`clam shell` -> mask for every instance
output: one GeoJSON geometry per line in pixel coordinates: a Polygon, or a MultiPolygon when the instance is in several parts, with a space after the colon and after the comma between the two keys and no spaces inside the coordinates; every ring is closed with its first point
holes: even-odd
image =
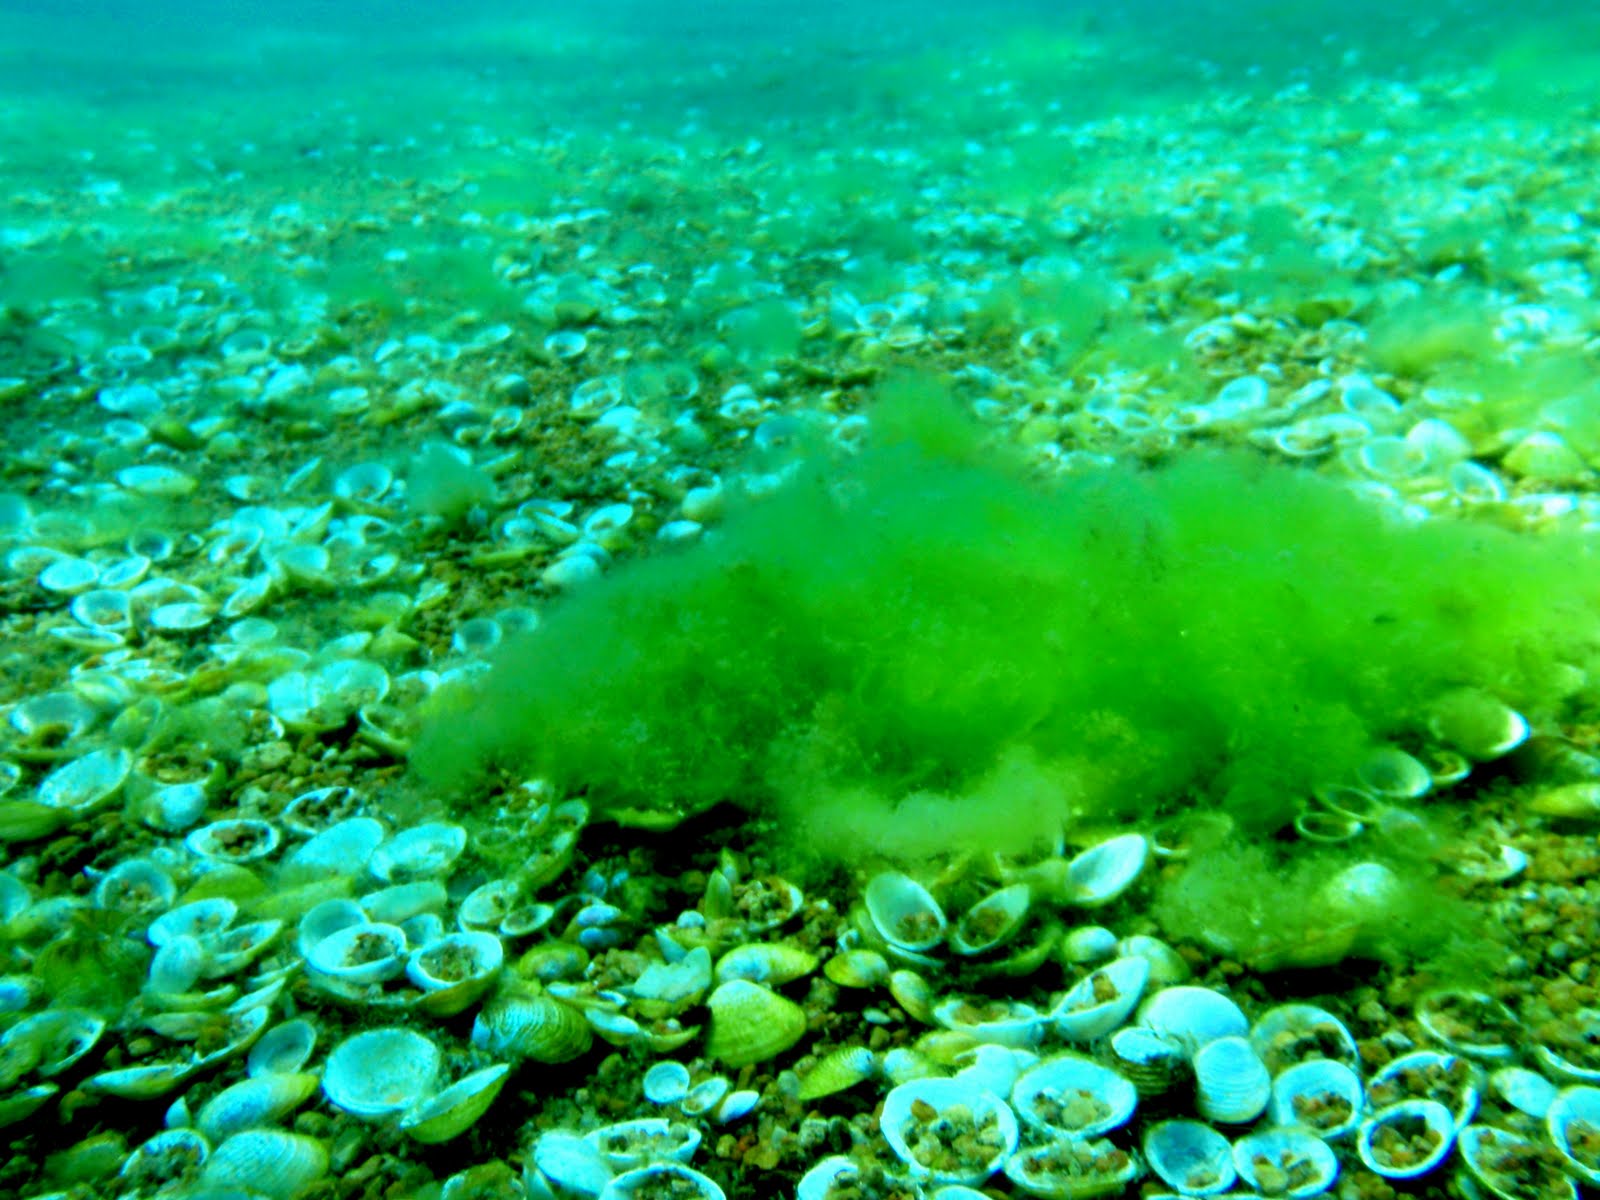
{"type": "Polygon", "coordinates": [[[1417,799],[1427,794],[1433,787],[1433,775],[1421,761],[1397,747],[1383,747],[1369,754],[1356,770],[1360,785],[1375,795],[1384,799],[1401,801],[1417,799]]]}
{"type": "Polygon", "coordinates": [[[1362,1164],[1379,1176],[1395,1179],[1415,1178],[1434,1170],[1450,1152],[1456,1135],[1456,1126],[1448,1108],[1432,1100],[1408,1100],[1378,1110],[1361,1123],[1357,1136],[1356,1150],[1362,1164]],[[1432,1146],[1416,1146],[1416,1140],[1420,1135],[1432,1140],[1432,1146]]]}
{"type": "Polygon", "coordinates": [[[411,983],[424,993],[419,1005],[432,1016],[449,1016],[461,1012],[485,993],[497,977],[503,964],[504,952],[499,938],[488,932],[475,931],[447,934],[413,951],[406,961],[405,972],[411,983]]]}
{"type": "Polygon", "coordinates": [[[492,1104],[500,1092],[510,1072],[511,1066],[501,1063],[475,1071],[440,1091],[421,1099],[405,1111],[398,1128],[418,1143],[435,1144],[451,1140],[470,1129],[492,1104]]]}
{"type": "Polygon", "coordinates": [[[10,1091],[0,1098],[0,1130],[16,1124],[30,1117],[59,1093],[60,1087],[52,1082],[10,1091]]]}
{"type": "Polygon", "coordinates": [[[296,936],[297,947],[302,958],[309,958],[314,947],[333,934],[348,927],[367,924],[369,920],[366,913],[356,901],[343,897],[335,897],[316,904],[300,918],[296,936]]]}
{"type": "Polygon", "coordinates": [[[211,1152],[211,1142],[195,1130],[187,1128],[170,1128],[154,1134],[134,1150],[124,1162],[118,1173],[119,1177],[161,1181],[166,1186],[182,1186],[197,1176],[211,1152]]]}
{"type": "Polygon", "coordinates": [[[1120,1149],[1107,1139],[1091,1140],[1071,1138],[1059,1138],[1012,1154],[1005,1163],[1005,1174],[1023,1193],[1048,1200],[1088,1200],[1120,1193],[1138,1176],[1140,1167],[1134,1156],[1120,1149]]]}
{"type": "Polygon", "coordinates": [[[379,1120],[404,1112],[432,1092],[442,1065],[442,1054],[438,1046],[424,1035],[397,1026],[366,1031],[345,1040],[332,1050],[323,1070],[322,1088],[330,1104],[364,1120],[379,1120]]]}
{"type": "Polygon", "coordinates": [[[1067,866],[1065,900],[1080,907],[1098,907],[1113,902],[1128,890],[1139,876],[1149,856],[1149,841],[1144,835],[1135,833],[1117,836],[1088,849],[1075,856],[1067,866]]]}
{"type": "Polygon", "coordinates": [[[186,936],[203,939],[213,936],[228,927],[237,916],[238,908],[235,902],[224,897],[212,897],[183,904],[169,910],[153,920],[146,930],[146,937],[151,945],[159,948],[175,937],[186,936]]]}
{"type": "Polygon", "coordinates": [[[1064,934],[1060,945],[1062,961],[1070,965],[1101,962],[1111,959],[1118,954],[1118,940],[1114,932],[1104,926],[1092,925],[1075,927],[1064,934]]]}
{"type": "Polygon", "coordinates": [[[1506,755],[1528,739],[1530,728],[1526,718],[1487,693],[1476,689],[1462,688],[1448,693],[1435,702],[1430,719],[1430,728],[1434,735],[1469,758],[1478,761],[1489,761],[1506,755]]]}
{"type": "Polygon", "coordinates": [[[867,988],[881,985],[890,978],[890,969],[887,960],[878,951],[862,948],[857,948],[836,953],[823,964],[824,975],[840,987],[853,988],[867,988]]]}
{"type": "Polygon", "coordinates": [[[1224,1124],[1241,1124],[1251,1121],[1265,1109],[1271,1094],[1271,1078],[1265,1065],[1244,1037],[1230,1036],[1210,1041],[1194,1054],[1192,1061],[1195,1077],[1197,1110],[1203,1118],[1224,1124]]]}
{"type": "Polygon", "coordinates": [[[1529,1116],[1539,1119],[1545,1118],[1560,1092],[1557,1085],[1539,1073],[1523,1067],[1501,1067],[1489,1076],[1489,1085],[1504,1103],[1529,1116]]]}
{"type": "Polygon", "coordinates": [[[866,1194],[861,1185],[863,1168],[848,1155],[831,1155],[817,1162],[806,1171],[797,1184],[794,1200],[832,1200],[834,1196],[866,1194]]]}
{"type": "Polygon", "coordinates": [[[50,1009],[25,1017],[0,1036],[0,1069],[11,1078],[0,1079],[0,1087],[10,1087],[23,1072],[31,1070],[46,1078],[62,1074],[79,1064],[99,1042],[106,1029],[106,1022],[94,1013],[82,1008],[64,1007],[50,1009]]]}
{"type": "Polygon", "coordinates": [[[1600,1089],[1588,1086],[1578,1086],[1564,1089],[1551,1105],[1547,1115],[1546,1127],[1552,1143],[1573,1172],[1592,1186],[1600,1186],[1600,1089]]]}
{"type": "Polygon", "coordinates": [[[960,1080],[928,1078],[901,1084],[890,1091],[883,1102],[879,1124],[883,1136],[912,1179],[934,1183],[980,1184],[995,1173],[1016,1148],[1019,1135],[1016,1118],[1007,1104],[990,1092],[960,1080]],[[952,1141],[969,1148],[961,1151],[952,1147],[952,1141]]]}
{"type": "Polygon", "coordinates": [[[84,1090],[104,1093],[132,1100],[152,1099],[167,1095],[186,1082],[196,1069],[192,1062],[151,1062],[134,1067],[103,1071],[89,1077],[82,1085],[84,1090]]]}
{"type": "Polygon", "coordinates": [[[592,1144],[613,1171],[621,1172],[645,1165],[652,1161],[672,1161],[688,1163],[701,1143],[700,1131],[689,1124],[664,1118],[641,1118],[602,1126],[585,1135],[585,1140],[592,1144]]]}
{"type": "Polygon", "coordinates": [[[1133,1084],[1112,1070],[1075,1054],[1044,1060],[1024,1071],[1010,1091],[1010,1103],[1015,1113],[1031,1128],[1047,1136],[1093,1137],[1124,1125],[1132,1118],[1139,1097],[1133,1084]]]}
{"type": "Polygon", "coordinates": [[[1178,1194],[1191,1196],[1210,1195],[1227,1191],[1233,1184],[1237,1175],[1232,1156],[1232,1148],[1227,1138],[1202,1122],[1180,1119],[1158,1122],[1145,1132],[1142,1143],[1145,1158],[1152,1171],[1178,1194]]]}
{"type": "Polygon", "coordinates": [[[375,850],[367,864],[370,871],[376,878],[387,883],[400,883],[437,877],[447,871],[466,848],[467,832],[462,826],[441,822],[430,822],[407,829],[395,834],[375,850]]]}
{"type": "Polygon", "coordinates": [[[1475,1183],[1500,1200],[1529,1200],[1532,1196],[1544,1200],[1575,1200],[1579,1194],[1576,1181],[1562,1169],[1563,1161],[1553,1148],[1500,1129],[1480,1124],[1472,1124],[1459,1131],[1456,1140],[1462,1163],[1475,1183]]]}
{"type": "Polygon", "coordinates": [[[844,1091],[872,1077],[878,1070],[878,1056],[865,1046],[852,1046],[836,1049],[817,1061],[811,1069],[800,1077],[797,1098],[803,1102],[809,1102],[844,1091]]]}
{"type": "Polygon", "coordinates": [[[251,1049],[247,1057],[246,1070],[251,1077],[258,1077],[272,1074],[299,1072],[310,1057],[317,1043],[317,1028],[307,1019],[295,1018],[276,1025],[266,1031],[251,1049]]]}
{"type": "Polygon", "coordinates": [[[214,1143],[247,1129],[274,1124],[307,1100],[318,1089],[318,1076],[308,1073],[277,1073],[243,1080],[226,1088],[207,1101],[196,1116],[195,1127],[214,1143]]]}
{"type": "Polygon", "coordinates": [[[674,962],[658,962],[648,965],[628,989],[641,1015],[651,1020],[678,1014],[699,1001],[712,985],[713,973],[709,947],[700,946],[683,954],[674,962]]]}
{"type": "Polygon", "coordinates": [[[642,1081],[642,1092],[646,1100],[656,1105],[668,1105],[680,1103],[688,1094],[691,1078],[688,1068],[679,1062],[669,1060],[656,1063],[645,1072],[642,1081]]]}
{"type": "Polygon", "coordinates": [[[1185,983],[1193,973],[1188,963],[1176,949],[1161,939],[1147,935],[1134,935],[1123,939],[1117,943],[1117,952],[1120,956],[1145,958],[1149,963],[1150,969],[1147,986],[1165,987],[1185,983]]]}
{"type": "Polygon", "coordinates": [[[713,1112],[724,1102],[731,1090],[731,1083],[723,1076],[713,1076],[702,1080],[690,1088],[681,1103],[681,1111],[688,1116],[702,1116],[713,1112]]]}
{"type": "Polygon", "coordinates": [[[1274,1123],[1282,1126],[1299,1125],[1328,1140],[1340,1137],[1354,1130],[1360,1123],[1364,1106],[1362,1082],[1355,1070],[1341,1062],[1328,1059],[1314,1059],[1299,1063],[1279,1073],[1273,1080],[1270,1112],[1274,1123]]]}
{"type": "Polygon", "coordinates": [[[276,826],[268,822],[251,818],[232,818],[210,822],[192,831],[186,837],[184,843],[191,853],[210,862],[225,863],[245,863],[267,858],[277,849],[282,837],[276,826]]]}
{"type": "Polygon", "coordinates": [[[724,1191],[710,1178],[679,1162],[657,1162],[625,1172],[611,1179],[600,1192],[598,1200],[642,1200],[646,1197],[670,1196],[677,1200],[726,1200],[724,1191]]]}
{"type": "Polygon", "coordinates": [[[1016,935],[1028,921],[1032,905],[1031,888],[1025,883],[1014,883],[991,892],[967,909],[957,921],[949,937],[950,948],[958,954],[968,956],[985,954],[1002,946],[1016,935]]]}
{"type": "Polygon", "coordinates": [[[423,913],[443,911],[448,901],[448,894],[444,886],[435,879],[391,886],[360,896],[359,904],[370,920],[374,922],[399,925],[423,913]]]}
{"type": "Polygon", "coordinates": [[[1276,1075],[1294,1065],[1316,1058],[1331,1059],[1353,1068],[1359,1067],[1361,1061],[1354,1037],[1342,1021],[1322,1008],[1307,1004],[1287,1004],[1276,1006],[1261,1015],[1250,1029],[1250,1041],[1272,1074],[1276,1075]]]}
{"type": "Polygon", "coordinates": [[[948,923],[942,908],[927,889],[908,876],[897,872],[884,872],[869,881],[864,896],[866,911],[874,931],[892,948],[919,954],[931,950],[944,939],[948,923]]]}
{"type": "Polygon", "coordinates": [[[1456,1130],[1465,1127],[1476,1114],[1482,1093],[1483,1075],[1481,1068],[1463,1057],[1432,1050],[1418,1050],[1392,1060],[1372,1076],[1368,1084],[1367,1098],[1374,1108],[1382,1109],[1403,1101],[1424,1099],[1440,1102],[1453,1114],[1456,1130]]]}
{"type": "Polygon", "coordinates": [[[298,879],[346,876],[359,876],[384,838],[384,826],[374,818],[354,817],[336,823],[316,833],[285,857],[281,865],[285,875],[298,879]]]}
{"type": "Polygon", "coordinates": [[[1150,960],[1143,957],[1124,957],[1115,960],[1084,977],[1058,999],[1048,1015],[1056,1034],[1071,1042],[1089,1042],[1104,1036],[1123,1024],[1140,1000],[1150,973],[1150,960]]]}
{"type": "Polygon", "coordinates": [[[596,1197],[614,1176],[597,1147],[582,1136],[559,1130],[542,1134],[533,1147],[532,1163],[543,1191],[530,1185],[529,1196],[547,1195],[553,1187],[557,1194],[584,1197],[596,1197]]]}
{"type": "Polygon", "coordinates": [[[261,1129],[238,1133],[215,1148],[202,1169],[201,1180],[204,1185],[216,1189],[237,1188],[274,1200],[292,1200],[327,1173],[329,1162],[327,1151],[316,1139],[279,1130],[261,1129]]]}
{"type": "Polygon", "coordinates": [[[735,979],[719,985],[706,1001],[710,1014],[710,1027],[706,1044],[706,1055],[730,1067],[737,1068],[769,1060],[793,1046],[805,1033],[807,1022],[805,1010],[799,1005],[761,985],[742,979],[735,979]]]}
{"type": "Polygon", "coordinates": [[[1110,1058],[1116,1069],[1135,1085],[1141,1096],[1149,1097],[1162,1094],[1171,1087],[1186,1068],[1188,1056],[1181,1043],[1156,1030],[1141,1026],[1127,1026],[1112,1033],[1109,1046],[1110,1058]]]}
{"type": "Polygon", "coordinates": [[[36,787],[34,797],[37,804],[77,817],[92,813],[112,801],[121,789],[132,768],[133,756],[123,747],[93,751],[58,768],[45,777],[36,787]]]}
{"type": "Polygon", "coordinates": [[[1224,1037],[1241,1037],[1249,1032],[1249,1023],[1241,1009],[1232,1000],[1218,992],[1203,987],[1183,985],[1163,989],[1148,997],[1140,1007],[1137,1022],[1182,1045],[1191,1056],[1208,1043],[1224,1037]]]}
{"type": "Polygon", "coordinates": [[[1051,1019],[1025,1003],[998,999],[971,999],[961,996],[952,996],[936,1004],[933,1010],[934,1020],[944,1028],[965,1034],[977,1041],[1013,1048],[1025,1048],[1037,1044],[1051,1024],[1051,1019]]]}
{"type": "Polygon", "coordinates": [[[593,1031],[584,1013],[546,992],[518,989],[505,990],[492,998],[475,1017],[471,1038],[473,1045],[496,1055],[545,1063],[567,1062],[584,1054],[593,1042],[593,1031]]]}
{"type": "Polygon", "coordinates": [[[313,982],[328,980],[345,987],[365,987],[396,978],[405,971],[406,936],[397,925],[370,923],[346,926],[323,938],[312,947],[306,959],[308,973],[313,982]]]}
{"type": "Polygon", "coordinates": [[[776,987],[800,978],[814,970],[819,962],[816,955],[800,947],[784,943],[758,943],[736,946],[716,961],[713,978],[719,984],[735,978],[776,987]]]}
{"type": "Polygon", "coordinates": [[[1331,1187],[1338,1175],[1338,1159],[1323,1140],[1308,1130],[1293,1126],[1260,1131],[1246,1135],[1235,1142],[1232,1151],[1234,1164],[1241,1180],[1263,1195],[1302,1198],[1319,1194],[1331,1187]]]}

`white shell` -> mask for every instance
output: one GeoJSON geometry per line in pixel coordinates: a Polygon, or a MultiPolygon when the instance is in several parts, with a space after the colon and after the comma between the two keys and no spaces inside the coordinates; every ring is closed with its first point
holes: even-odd
{"type": "Polygon", "coordinates": [[[199,980],[206,966],[206,953],[199,939],[191,935],[177,935],[169,938],[158,947],[150,962],[146,986],[150,992],[160,995],[177,995],[189,992],[199,980]]]}
{"type": "Polygon", "coordinates": [[[1319,1194],[1331,1187],[1338,1175],[1338,1159],[1326,1143],[1310,1131],[1295,1126],[1259,1131],[1240,1138],[1233,1146],[1233,1161],[1241,1179],[1264,1195],[1291,1197],[1295,1200],[1319,1194]]]}
{"type": "Polygon", "coordinates": [[[270,1074],[299,1072],[309,1059],[316,1046],[317,1034],[315,1025],[307,1019],[295,1018],[281,1023],[267,1030],[251,1049],[247,1058],[246,1069],[249,1076],[258,1077],[270,1074]]]}
{"type": "Polygon", "coordinates": [[[466,830],[458,825],[433,821],[401,831],[380,846],[373,854],[368,865],[373,875],[384,882],[395,883],[431,878],[446,872],[466,848],[466,830]]]}
{"type": "Polygon", "coordinates": [[[1017,1147],[1019,1134],[1015,1115],[1006,1103],[989,1092],[954,1079],[925,1078],[901,1084],[890,1091],[884,1101],[880,1118],[880,1132],[912,1178],[937,1183],[979,1184],[994,1174],[1017,1147]],[[926,1138],[937,1137],[941,1143],[949,1139],[946,1128],[953,1117],[961,1119],[963,1113],[965,1121],[981,1128],[993,1123],[997,1144],[989,1156],[935,1172],[919,1160],[916,1149],[926,1138]],[[925,1118],[915,1115],[925,1108],[933,1110],[934,1116],[925,1118]]]}
{"type": "Polygon", "coordinates": [[[1083,907],[1096,907],[1111,903],[1130,888],[1144,867],[1149,853],[1149,841],[1144,835],[1134,833],[1112,838],[1080,853],[1068,864],[1065,899],[1070,903],[1083,907]]]}
{"type": "Polygon", "coordinates": [[[950,934],[949,945],[956,953],[966,956],[979,955],[997,948],[1014,936],[1026,924],[1031,905],[1031,890],[1026,883],[1016,883],[993,891],[966,910],[958,920],[950,934]]]}
{"type": "Polygon", "coordinates": [[[1249,1023],[1241,1009],[1230,998],[1205,987],[1182,985],[1163,989],[1146,999],[1138,1013],[1138,1023],[1157,1031],[1181,1044],[1192,1055],[1205,1045],[1222,1037],[1241,1037],[1249,1031],[1249,1023]]]}
{"type": "Polygon", "coordinates": [[[1415,1178],[1432,1170],[1450,1153],[1456,1134],[1456,1128],[1449,1110],[1443,1104],[1428,1100],[1409,1100],[1378,1110],[1362,1122],[1357,1137],[1357,1153],[1363,1165],[1378,1175],[1395,1179],[1415,1178]],[[1438,1140],[1431,1152],[1413,1162],[1396,1162],[1374,1144],[1386,1130],[1403,1121],[1426,1130],[1438,1140]]]}
{"type": "Polygon", "coordinates": [[[95,811],[112,800],[128,777],[133,763],[132,755],[125,749],[118,747],[93,751],[58,768],[41,780],[35,791],[35,802],[80,816],[95,811]]]}
{"type": "Polygon", "coordinates": [[[194,1119],[196,1128],[214,1143],[247,1129],[274,1124],[310,1097],[317,1089],[318,1081],[316,1075],[299,1073],[281,1073],[245,1079],[224,1089],[206,1102],[194,1119]]]}
{"type": "Polygon", "coordinates": [[[1282,1126],[1299,1125],[1328,1140],[1340,1137],[1355,1129],[1361,1121],[1364,1105],[1362,1081],[1356,1071],[1343,1063],[1327,1059],[1314,1059],[1296,1064],[1274,1077],[1272,1088],[1271,1115],[1274,1123],[1282,1126]],[[1349,1111],[1342,1114],[1338,1110],[1346,1105],[1349,1111]]]}
{"type": "Polygon", "coordinates": [[[1554,1170],[1546,1170],[1543,1180],[1535,1181],[1525,1179],[1526,1163],[1540,1156],[1543,1145],[1503,1130],[1480,1124],[1472,1124],[1461,1130],[1456,1139],[1462,1161],[1475,1181],[1490,1193],[1504,1200],[1519,1200],[1536,1194],[1543,1200],[1575,1200],[1579,1193],[1576,1181],[1562,1172],[1557,1183],[1554,1170]],[[1548,1186],[1536,1192],[1532,1189],[1540,1183],[1548,1186]]]}
{"type": "Polygon", "coordinates": [[[1079,981],[1056,1001],[1049,1014],[1055,1033],[1068,1041],[1087,1042],[1105,1036],[1121,1025],[1139,1002],[1150,973],[1150,959],[1135,956],[1119,958],[1092,972],[1079,981]]]}
{"type": "Polygon", "coordinates": [[[490,979],[499,971],[504,959],[504,950],[499,938],[493,934],[480,931],[451,933],[413,952],[406,962],[406,974],[409,980],[422,991],[437,991],[457,986],[465,982],[490,979]]]}
{"type": "Polygon", "coordinates": [[[1197,1111],[1206,1119],[1225,1124],[1242,1124],[1254,1119],[1265,1109],[1271,1094],[1271,1079],[1265,1066],[1244,1037],[1232,1036],[1210,1041],[1193,1056],[1197,1111]]]}
{"type": "Polygon", "coordinates": [[[1367,1090],[1368,1101],[1376,1108],[1384,1108],[1404,1100],[1423,1099],[1438,1101],[1452,1112],[1456,1128],[1460,1129],[1470,1122],[1476,1114],[1481,1097],[1483,1078],[1481,1069],[1464,1057],[1432,1050],[1418,1050],[1392,1060],[1370,1078],[1367,1090]]]}
{"type": "Polygon", "coordinates": [[[211,822],[192,831],[185,839],[185,846],[192,853],[209,861],[234,864],[243,864],[265,858],[277,850],[281,837],[276,825],[252,818],[231,818],[211,822]]]}
{"type": "Polygon", "coordinates": [[[688,1124],[663,1118],[641,1118],[602,1126],[585,1135],[613,1171],[621,1172],[645,1165],[652,1161],[667,1160],[688,1163],[702,1141],[699,1130],[688,1124]]]}
{"type": "Polygon", "coordinates": [[[355,817],[340,821],[316,833],[284,858],[282,866],[286,873],[315,877],[357,876],[361,873],[384,837],[384,828],[379,821],[366,817],[355,817]]]}
{"type": "Polygon", "coordinates": [[[1342,1021],[1322,1008],[1308,1004],[1286,1004],[1276,1006],[1260,1016],[1250,1030],[1250,1042],[1274,1076],[1299,1063],[1320,1058],[1334,1060],[1353,1068],[1359,1067],[1361,1061],[1354,1037],[1342,1021]]]}
{"type": "Polygon", "coordinates": [[[916,953],[928,951],[939,944],[945,936],[947,921],[942,909],[928,890],[908,876],[895,872],[885,872],[876,876],[868,883],[864,898],[868,915],[876,932],[893,947],[916,953]]]}
{"type": "Polygon", "coordinates": [[[610,1180],[600,1193],[600,1200],[632,1200],[636,1197],[670,1196],[677,1200],[726,1200],[724,1190],[707,1176],[681,1163],[671,1162],[657,1162],[625,1172],[610,1180]]]}
{"type": "Polygon", "coordinates": [[[1051,1020],[1025,1003],[1001,999],[973,1002],[961,996],[952,996],[936,1004],[932,1014],[936,1023],[942,1027],[967,1034],[977,1041],[1013,1048],[1025,1048],[1036,1044],[1049,1026],[1051,1020]]]}
{"type": "Polygon", "coordinates": [[[226,929],[236,917],[238,910],[236,903],[224,897],[214,897],[190,902],[171,909],[153,920],[146,931],[147,940],[154,946],[159,947],[177,937],[186,936],[203,939],[226,929]]]}
{"type": "Polygon", "coordinates": [[[1027,1125],[1049,1136],[1093,1137],[1128,1123],[1139,1099],[1134,1085],[1114,1071],[1088,1059],[1067,1055],[1041,1061],[1022,1073],[1009,1094],[1012,1109],[1027,1125]]]}
{"type": "Polygon", "coordinates": [[[1545,1118],[1559,1094],[1559,1087],[1540,1073],[1526,1068],[1513,1066],[1498,1069],[1489,1076],[1489,1083],[1495,1092],[1506,1104],[1536,1119],[1545,1118]]]}
{"type": "Polygon", "coordinates": [[[1142,1144],[1146,1160],[1152,1171],[1175,1191],[1183,1195],[1208,1195],[1224,1192],[1232,1186],[1236,1178],[1231,1146],[1227,1138],[1209,1126],[1199,1121],[1179,1119],[1159,1122],[1145,1132],[1142,1144]]]}
{"type": "Polygon", "coordinates": [[[404,932],[397,926],[378,923],[345,926],[314,944],[306,959],[306,966],[313,980],[321,976],[343,985],[359,987],[380,983],[395,978],[404,972],[407,946],[404,932]]]}
{"type": "MultiPolygon", "coordinates": [[[[597,1148],[582,1136],[559,1130],[543,1134],[534,1145],[532,1160],[537,1173],[561,1194],[567,1193],[582,1197],[596,1197],[612,1178],[612,1172],[597,1148]]],[[[541,1194],[530,1188],[530,1195],[541,1194]]]]}
{"type": "Polygon", "coordinates": [[[666,1060],[655,1064],[645,1072],[642,1083],[642,1089],[645,1099],[654,1104],[665,1105],[680,1103],[688,1094],[691,1078],[688,1068],[681,1063],[673,1060],[666,1060]]]}
{"type": "Polygon", "coordinates": [[[359,904],[349,898],[339,897],[323,901],[315,905],[301,917],[296,935],[297,947],[303,958],[309,958],[313,948],[330,935],[346,927],[368,923],[369,918],[359,904]]]}
{"type": "Polygon", "coordinates": [[[1119,1149],[1106,1139],[1094,1140],[1059,1138],[1012,1153],[1005,1164],[1005,1174],[1025,1194],[1057,1200],[1090,1200],[1095,1197],[1119,1195],[1139,1173],[1139,1163],[1133,1155],[1119,1149]]]}
{"type": "Polygon", "coordinates": [[[359,1118],[373,1120],[404,1112],[433,1091],[442,1063],[442,1052],[432,1040],[411,1030],[389,1026],[358,1034],[340,1043],[330,1054],[322,1076],[322,1088],[331,1104],[359,1118]]]}
{"type": "Polygon", "coordinates": [[[1596,1142],[1600,1137],[1600,1087],[1577,1086],[1564,1089],[1549,1108],[1546,1125],[1551,1141],[1571,1169],[1592,1186],[1600,1186],[1600,1158],[1596,1152],[1596,1142]],[[1588,1144],[1581,1155],[1574,1149],[1573,1136],[1581,1125],[1588,1144]]]}

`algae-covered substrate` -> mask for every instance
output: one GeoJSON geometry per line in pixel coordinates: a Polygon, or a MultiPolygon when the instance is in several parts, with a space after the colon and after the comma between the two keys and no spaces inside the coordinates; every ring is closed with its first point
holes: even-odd
{"type": "Polygon", "coordinates": [[[1600,996],[1596,989],[1600,792],[1600,460],[1587,27],[1515,15],[1214,12],[904,11],[688,13],[653,4],[569,11],[313,12],[6,14],[0,289],[0,1195],[203,1199],[702,1197],[885,1200],[1224,1192],[1554,1200],[1600,1178],[1600,996]]]}

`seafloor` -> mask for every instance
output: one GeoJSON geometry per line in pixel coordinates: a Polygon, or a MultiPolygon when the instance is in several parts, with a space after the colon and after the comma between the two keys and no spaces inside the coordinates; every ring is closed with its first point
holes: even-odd
{"type": "MultiPolygon", "coordinates": [[[[1244,1191],[1381,1200],[1400,1192],[1544,1200],[1600,1183],[1600,1003],[1596,991],[1600,661],[1597,118],[1588,28],[1517,13],[1161,9],[1072,18],[1044,10],[675,13],[653,5],[534,16],[415,10],[125,11],[0,15],[0,842],[0,1196],[133,1197],[936,1197],[1244,1191]],[[1072,580],[1001,554],[1057,544],[1026,521],[1108,473],[1161,480],[1193,458],[1308,484],[1153,486],[1171,559],[1129,575],[1086,536],[1072,580]],[[843,580],[764,556],[761,511],[816,476],[878,542],[852,543],[843,580]],[[1079,685],[1038,684],[1053,665],[982,629],[987,614],[1023,629],[1071,593],[1074,639],[1079,685]],[[885,413],[927,459],[908,474],[874,468],[885,413]],[[1327,778],[1290,778],[1264,804],[1259,781],[1325,738],[1327,778]],[[1167,1121],[1199,1115],[1217,1132],[1174,1167],[1167,1121]],[[685,562],[681,603],[634,572],[665,555],[685,562]],[[1301,1059],[1343,1066],[1297,1093],[1282,1072],[1301,1059]],[[1080,623],[1116,584],[1121,618],[1080,623]],[[1381,594],[1404,611],[1328,615],[1381,594]],[[911,608],[882,560],[917,572],[911,608]],[[1223,786],[1237,759],[1259,790],[1223,786]]],[[[820,518],[782,544],[787,556],[838,527],[820,518]]]]}

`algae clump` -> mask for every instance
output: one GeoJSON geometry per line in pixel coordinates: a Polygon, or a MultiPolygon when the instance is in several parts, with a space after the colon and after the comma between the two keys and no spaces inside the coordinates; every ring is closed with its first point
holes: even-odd
{"type": "Polygon", "coordinates": [[[1376,742],[1420,735],[1430,702],[1450,688],[1476,685],[1536,718],[1552,715],[1540,685],[1551,662],[1586,662],[1593,656],[1600,571],[1591,543],[1574,534],[1531,538],[1453,520],[1407,521],[1340,483],[1243,455],[1195,454],[1155,468],[1123,463],[1041,484],[983,444],[977,429],[913,385],[875,409],[870,443],[854,457],[812,453],[774,495],[733,505],[721,530],[697,546],[632,563],[551,608],[539,629],[508,643],[485,678],[440,693],[412,756],[426,783],[464,790],[492,770],[539,776],[586,797],[597,815],[660,828],[725,800],[783,820],[788,838],[825,856],[917,858],[954,848],[1022,853],[1076,822],[1148,816],[1187,804],[1226,806],[1254,828],[1281,826],[1314,784],[1347,778],[1376,742]]]}

